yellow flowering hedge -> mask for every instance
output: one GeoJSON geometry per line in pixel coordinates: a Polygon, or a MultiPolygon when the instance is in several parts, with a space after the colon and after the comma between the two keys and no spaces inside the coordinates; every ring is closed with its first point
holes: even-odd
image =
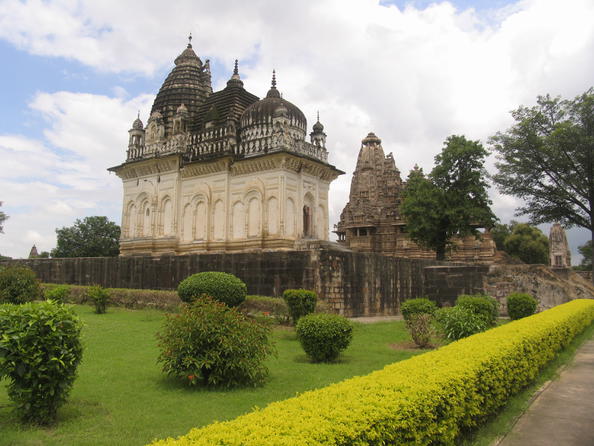
{"type": "Polygon", "coordinates": [[[533,380],[541,368],[594,320],[594,300],[583,299],[573,301],[546,311],[458,341],[439,349],[389,366],[365,376],[353,378],[276,403],[226,422],[218,422],[192,431],[176,440],[171,438],[155,442],[153,446],[248,445],[323,445],[452,444],[462,429],[475,426],[504,405],[509,397],[533,380]]]}

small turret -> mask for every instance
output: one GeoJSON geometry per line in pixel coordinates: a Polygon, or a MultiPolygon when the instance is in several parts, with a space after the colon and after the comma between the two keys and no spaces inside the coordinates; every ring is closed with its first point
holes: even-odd
{"type": "Polygon", "coordinates": [[[325,148],[326,140],[326,135],[323,130],[324,130],[324,126],[320,123],[319,116],[319,110],[317,116],[317,122],[313,126],[313,131],[310,135],[311,144],[321,147],[325,148]]]}
{"type": "Polygon", "coordinates": [[[139,111],[137,117],[133,122],[132,127],[129,131],[129,142],[127,154],[127,159],[132,159],[140,156],[143,147],[145,143],[145,131],[142,122],[139,117],[139,111]]]}

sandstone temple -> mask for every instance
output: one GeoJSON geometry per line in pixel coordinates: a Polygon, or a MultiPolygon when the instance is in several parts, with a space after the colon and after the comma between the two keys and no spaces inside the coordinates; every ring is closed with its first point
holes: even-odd
{"type": "MultiPolygon", "coordinates": [[[[354,174],[352,179],[349,200],[341,213],[340,220],[335,228],[339,243],[352,250],[362,252],[373,252],[388,256],[415,258],[435,259],[435,252],[421,248],[407,236],[406,221],[400,216],[400,205],[404,185],[392,154],[385,155],[380,139],[373,133],[369,133],[362,141],[354,174]]],[[[449,253],[449,259],[454,261],[478,263],[493,263],[496,255],[496,246],[487,230],[478,238],[471,236],[456,241],[456,248],[449,253]]]]}
{"type": "Polygon", "coordinates": [[[247,91],[240,77],[237,64],[224,89],[213,93],[209,61],[202,62],[192,48],[191,37],[187,47],[175,60],[175,66],[165,80],[156,97],[146,127],[138,116],[129,132],[129,143],[125,162],[109,169],[122,178],[124,191],[120,253],[124,256],[246,251],[262,249],[293,249],[299,240],[311,238],[329,240],[328,193],[330,182],[343,173],[329,163],[324,126],[317,120],[306,142],[307,120],[299,108],[283,98],[277,87],[274,71],[270,88],[263,100],[247,91]]]}
{"type": "Polygon", "coordinates": [[[550,266],[554,268],[571,268],[571,255],[565,231],[560,223],[554,223],[550,229],[549,240],[549,246],[550,266]]]}

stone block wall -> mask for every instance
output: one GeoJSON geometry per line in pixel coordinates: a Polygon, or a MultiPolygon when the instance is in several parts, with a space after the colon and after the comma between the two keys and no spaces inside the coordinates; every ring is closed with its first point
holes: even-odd
{"type": "Polygon", "coordinates": [[[336,311],[347,316],[368,316],[397,314],[403,300],[424,295],[425,277],[423,268],[438,263],[434,261],[387,257],[376,254],[324,249],[311,249],[298,251],[182,255],[184,256],[93,258],[32,259],[3,262],[24,264],[32,268],[43,282],[83,285],[99,284],[106,287],[148,289],[175,289],[180,281],[194,273],[204,271],[222,271],[234,274],[246,283],[249,294],[280,296],[285,289],[292,288],[314,289],[321,298],[327,300],[336,311]]]}

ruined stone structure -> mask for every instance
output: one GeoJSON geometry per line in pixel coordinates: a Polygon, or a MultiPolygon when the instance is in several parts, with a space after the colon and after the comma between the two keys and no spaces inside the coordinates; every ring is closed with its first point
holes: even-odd
{"type": "MultiPolygon", "coordinates": [[[[349,201],[343,210],[335,231],[338,237],[338,242],[344,246],[359,252],[372,252],[394,257],[434,259],[436,255],[433,251],[422,249],[406,235],[406,221],[401,218],[400,211],[402,191],[405,185],[391,153],[386,156],[379,138],[373,133],[369,133],[363,140],[352,180],[349,201]]],[[[456,249],[449,254],[450,260],[456,261],[482,263],[493,263],[497,249],[489,233],[485,232],[478,239],[472,236],[456,241],[456,249]]]]}
{"type": "Polygon", "coordinates": [[[571,256],[567,240],[565,231],[559,223],[554,223],[550,229],[549,242],[550,266],[554,268],[571,268],[571,256]]]}
{"type": "Polygon", "coordinates": [[[154,102],[146,128],[138,116],[129,132],[129,143],[126,162],[110,169],[122,179],[124,190],[120,252],[122,256],[139,255],[183,254],[198,252],[231,252],[267,249],[293,249],[300,239],[328,239],[328,191],[330,182],[343,172],[329,164],[324,129],[318,118],[310,135],[310,142],[306,142],[307,121],[301,110],[280,95],[273,72],[272,85],[265,98],[261,99],[245,90],[237,65],[225,88],[217,92],[212,91],[209,61],[203,63],[193,50],[191,40],[186,49],[175,59],[175,66],[164,82],[154,102]]]}

